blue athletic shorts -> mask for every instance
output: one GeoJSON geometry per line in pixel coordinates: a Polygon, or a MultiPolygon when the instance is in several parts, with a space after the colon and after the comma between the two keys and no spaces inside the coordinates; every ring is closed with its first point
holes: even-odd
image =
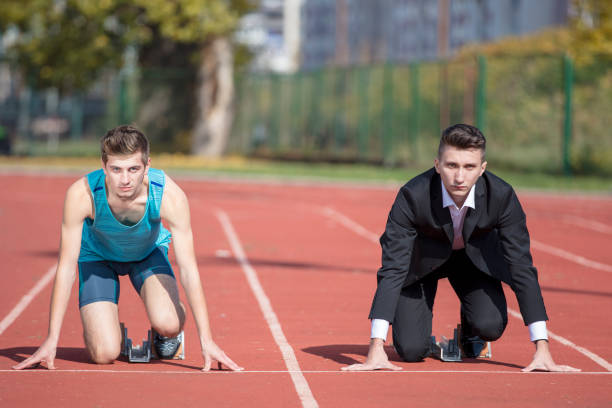
{"type": "Polygon", "coordinates": [[[80,308],[90,303],[102,301],[109,301],[117,304],[119,297],[119,275],[128,275],[135,289],[139,293],[145,280],[150,276],[157,274],[165,274],[174,277],[173,271],[167,258],[167,249],[158,247],[154,250],[144,260],[133,262],[124,262],[104,261],[78,262],[79,274],[79,306],[80,308]]]}

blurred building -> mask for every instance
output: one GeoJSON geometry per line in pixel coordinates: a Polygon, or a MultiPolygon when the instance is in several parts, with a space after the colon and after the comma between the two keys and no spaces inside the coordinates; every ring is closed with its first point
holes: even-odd
{"type": "Polygon", "coordinates": [[[260,70],[292,71],[298,68],[309,69],[327,65],[363,64],[386,61],[401,62],[436,59],[441,56],[450,55],[465,44],[491,41],[509,35],[522,35],[553,26],[567,24],[569,0],[324,0],[262,0],[260,8],[252,15],[246,16],[237,36],[244,44],[250,33],[259,33],[254,36],[259,42],[255,50],[256,56],[253,68],[260,70]]]}
{"type": "Polygon", "coordinates": [[[288,65],[296,58],[290,59],[286,53],[285,16],[285,3],[292,1],[276,0],[261,0],[259,8],[254,11],[242,17],[239,28],[235,35],[235,40],[248,47],[253,51],[255,56],[252,65],[252,69],[259,71],[287,71],[293,69],[288,65]]]}

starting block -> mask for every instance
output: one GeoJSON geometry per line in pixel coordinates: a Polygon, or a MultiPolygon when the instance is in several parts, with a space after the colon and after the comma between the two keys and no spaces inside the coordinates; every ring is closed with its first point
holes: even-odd
{"type": "Polygon", "coordinates": [[[143,341],[142,345],[138,345],[134,346],[132,340],[128,336],[127,328],[125,327],[124,323],[120,323],[121,330],[122,334],[122,350],[121,354],[128,358],[129,362],[136,362],[145,363],[149,362],[151,358],[152,340],[152,333],[150,329],[148,332],[147,339],[143,341]]]}
{"type": "MultiPolygon", "coordinates": [[[[475,358],[484,358],[488,359],[492,358],[492,349],[491,342],[487,341],[477,357],[475,358]]],[[[458,324],[457,327],[458,335],[460,339],[461,333],[461,324],[458,324]]]]}
{"type": "MultiPolygon", "coordinates": [[[[436,342],[435,336],[431,336],[431,355],[443,361],[452,361],[457,362],[462,361],[462,352],[460,343],[461,329],[460,323],[454,330],[452,339],[448,339],[442,335],[442,341],[436,342]]],[[[492,358],[492,351],[491,342],[487,342],[477,358],[492,358]]]]}
{"type": "MultiPolygon", "coordinates": [[[[155,333],[154,329],[148,330],[147,339],[143,339],[142,345],[134,345],[132,341],[128,336],[128,332],[124,323],[120,323],[120,325],[122,336],[122,343],[121,354],[127,357],[129,362],[138,363],[148,363],[152,359],[160,359],[155,350],[153,343],[153,337],[155,333]]],[[[168,359],[185,359],[184,348],[184,333],[182,330],[178,336],[180,344],[175,354],[168,359]]]]}
{"type": "Polygon", "coordinates": [[[462,355],[461,350],[459,346],[458,328],[456,328],[452,339],[448,339],[442,335],[441,341],[436,342],[435,336],[431,336],[431,355],[443,361],[450,361],[457,362],[462,361],[462,355]]]}

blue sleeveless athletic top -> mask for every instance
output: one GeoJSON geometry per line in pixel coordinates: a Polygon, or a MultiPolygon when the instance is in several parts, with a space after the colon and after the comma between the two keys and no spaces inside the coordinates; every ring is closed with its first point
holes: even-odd
{"type": "Polygon", "coordinates": [[[108,204],[105,183],[105,175],[102,169],[91,172],[87,176],[88,183],[94,200],[95,212],[95,219],[86,218],[83,227],[79,262],[99,261],[104,260],[122,262],[128,262],[139,261],[145,258],[156,248],[160,246],[167,250],[172,234],[161,225],[160,209],[165,183],[165,174],[161,170],[150,168],[148,172],[148,197],[145,212],[140,221],[131,226],[123,224],[115,218],[108,204]]]}

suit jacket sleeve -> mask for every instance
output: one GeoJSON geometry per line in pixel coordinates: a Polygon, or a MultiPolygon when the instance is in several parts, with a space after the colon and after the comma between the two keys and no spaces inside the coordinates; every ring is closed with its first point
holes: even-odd
{"type": "Polygon", "coordinates": [[[498,223],[498,234],[502,253],[508,266],[511,287],[515,293],[525,325],[538,321],[548,320],[538,280],[536,267],[534,267],[530,251],[530,241],[529,234],[526,224],[526,218],[519,201],[514,191],[510,190],[509,196],[504,200],[506,205],[502,209],[498,223]]]}
{"type": "Polygon", "coordinates": [[[382,265],[377,274],[377,289],[372,303],[369,319],[383,319],[393,323],[396,307],[403,284],[409,271],[415,240],[417,234],[413,222],[414,216],[408,201],[406,191],[400,190],[389,214],[385,230],[380,239],[382,250],[382,265]]]}

